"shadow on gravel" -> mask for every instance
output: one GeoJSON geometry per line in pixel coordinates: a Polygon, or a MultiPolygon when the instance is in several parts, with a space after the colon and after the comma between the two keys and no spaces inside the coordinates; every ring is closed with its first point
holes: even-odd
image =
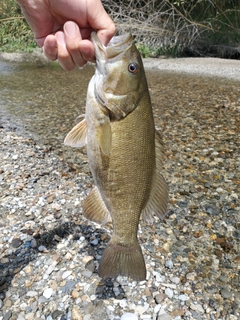
{"type": "MultiPolygon", "coordinates": [[[[0,294],[4,299],[5,295],[4,292],[7,291],[14,276],[18,273],[32,261],[36,259],[40,252],[53,249],[61,240],[71,234],[73,241],[76,241],[83,237],[87,240],[87,245],[79,251],[83,253],[88,252],[86,254],[95,258],[85,265],[85,268],[93,273],[97,273],[97,269],[98,263],[109,239],[109,237],[103,229],[95,228],[91,225],[83,224],[79,225],[71,222],[64,222],[66,223],[61,223],[56,227],[48,231],[42,232],[36,232],[30,229],[22,230],[21,231],[29,235],[33,235],[32,240],[21,244],[17,249],[7,256],[3,257],[4,263],[0,262],[0,294]]],[[[96,289],[96,296],[100,299],[108,299],[112,297],[118,299],[122,299],[125,297],[125,293],[120,284],[114,279],[106,279],[99,282],[96,289]]]]}
{"type": "MultiPolygon", "coordinates": [[[[17,249],[7,256],[6,255],[3,259],[8,262],[2,263],[0,261],[0,293],[6,290],[10,284],[15,275],[21,271],[28,263],[37,258],[38,255],[41,250],[44,251],[44,249],[51,249],[57,244],[56,237],[64,238],[72,232],[74,227],[73,223],[64,223],[47,232],[39,233],[34,235],[31,241],[27,241],[19,246],[17,249]]],[[[33,235],[34,231],[30,229],[20,230],[24,233],[31,235],[33,235]]]]}

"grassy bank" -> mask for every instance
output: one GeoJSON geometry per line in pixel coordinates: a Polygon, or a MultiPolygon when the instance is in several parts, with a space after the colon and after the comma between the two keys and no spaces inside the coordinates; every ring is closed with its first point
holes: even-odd
{"type": "MultiPolygon", "coordinates": [[[[103,3],[106,9],[116,23],[117,27],[120,32],[131,31],[135,37],[139,49],[144,57],[165,55],[170,56],[214,56],[223,57],[240,58],[240,7],[239,0],[224,1],[212,0],[186,1],[188,0],[129,0],[120,0],[116,1],[112,0],[104,0],[103,3]]],[[[32,32],[23,17],[20,8],[14,0],[0,0],[0,52],[16,52],[25,51],[30,52],[37,46],[34,40],[32,32]]]]}
{"type": "Polygon", "coordinates": [[[21,12],[21,10],[16,1],[12,0],[0,0],[0,52],[20,52],[24,51],[27,52],[31,52],[37,46],[34,40],[33,34],[25,20],[21,12]]]}

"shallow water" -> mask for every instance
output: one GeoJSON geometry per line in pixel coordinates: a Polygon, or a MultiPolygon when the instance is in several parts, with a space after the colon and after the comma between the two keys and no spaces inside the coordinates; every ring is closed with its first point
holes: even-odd
{"type": "MultiPolygon", "coordinates": [[[[240,83],[218,78],[200,77],[177,73],[168,73],[157,70],[147,70],[147,74],[156,125],[162,133],[165,146],[164,176],[169,186],[170,193],[168,214],[163,223],[149,227],[144,224],[140,236],[148,261],[154,262],[151,268],[167,274],[166,282],[175,275],[182,279],[177,290],[190,295],[192,301],[207,305],[208,301],[211,309],[223,315],[219,317],[226,320],[229,312],[234,313],[238,306],[239,276],[238,272],[240,245],[239,203],[240,185],[240,161],[239,157],[240,137],[240,83]],[[223,300],[220,295],[222,288],[227,289],[235,300],[223,300]],[[165,258],[174,260],[174,269],[165,270],[163,262],[165,258]],[[187,280],[187,275],[194,275],[194,281],[187,280]],[[216,295],[210,292],[216,290],[216,295]]],[[[25,198],[42,213],[35,217],[36,225],[41,227],[45,224],[49,224],[49,228],[58,223],[54,205],[61,199],[66,199],[66,207],[62,206],[61,212],[66,220],[83,223],[79,214],[79,199],[85,196],[91,186],[89,170],[87,163],[86,150],[76,150],[63,146],[64,137],[73,126],[78,115],[84,113],[87,85],[94,71],[92,66],[69,73],[62,70],[57,64],[42,65],[0,62],[0,127],[8,128],[37,141],[36,148],[29,148],[37,153],[33,160],[30,151],[25,159],[19,156],[19,165],[11,156],[11,152],[16,156],[15,151],[17,140],[13,141],[11,148],[4,148],[6,154],[2,185],[6,211],[10,211],[19,198],[24,204],[25,198]],[[56,194],[56,199],[42,207],[41,201],[36,204],[36,199],[46,198],[56,194]],[[65,161],[54,161],[53,152],[49,153],[49,159],[45,154],[50,148],[65,161]],[[40,175],[41,170],[49,165],[49,170],[40,175]],[[39,144],[45,147],[39,149],[39,144]]],[[[3,214],[10,219],[29,219],[23,207],[17,208],[18,214],[3,214]]],[[[161,285],[156,289],[154,280],[150,279],[150,290],[162,290],[161,285]]],[[[83,265],[77,265],[76,274],[81,274],[83,265]]],[[[138,302],[139,295],[134,290],[133,299],[138,302]]],[[[27,140],[20,141],[20,150],[24,150],[23,145],[27,140]]],[[[25,281],[21,275],[13,281],[25,281]]],[[[198,318],[206,319],[201,313],[198,318]]],[[[35,275],[31,274],[30,279],[35,279],[35,275]]],[[[175,296],[171,305],[175,306],[175,296]]]]}
{"type": "MultiPolygon", "coordinates": [[[[31,63],[17,63],[0,61],[0,107],[1,125],[15,130],[26,136],[31,137],[39,143],[49,146],[70,161],[73,155],[69,148],[63,147],[63,140],[68,131],[75,125],[77,116],[84,113],[87,88],[90,79],[94,72],[94,67],[89,65],[81,70],[77,69],[69,73],[65,72],[55,63],[43,65],[31,63]],[[62,152],[68,150],[70,154],[62,152]]],[[[186,74],[162,72],[158,70],[147,69],[147,74],[154,112],[156,126],[162,131],[166,142],[176,144],[175,136],[183,137],[185,133],[185,128],[200,139],[206,139],[204,132],[217,126],[223,126],[223,114],[232,112],[233,108],[239,108],[240,102],[240,89],[239,82],[217,78],[201,77],[186,74]]],[[[236,126],[236,119],[229,118],[229,126],[236,126]]]]}

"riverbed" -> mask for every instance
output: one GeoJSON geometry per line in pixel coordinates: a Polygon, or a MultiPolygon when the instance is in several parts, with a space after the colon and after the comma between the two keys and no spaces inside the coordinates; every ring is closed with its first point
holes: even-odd
{"type": "Polygon", "coordinates": [[[175,59],[145,60],[146,69],[156,126],[162,135],[165,147],[164,174],[170,189],[169,209],[165,220],[150,227],[140,222],[139,239],[147,265],[147,280],[139,283],[123,277],[101,281],[96,272],[100,257],[110,237],[111,225],[101,226],[87,221],[82,215],[82,205],[93,184],[85,149],[75,150],[63,146],[63,140],[68,131],[75,125],[77,116],[84,113],[87,85],[95,69],[92,65],[66,73],[55,63],[48,63],[39,54],[37,59],[32,56],[22,61],[0,61],[0,155],[1,159],[0,174],[0,294],[0,320],[21,319],[85,319],[121,319],[124,315],[131,319],[176,320],[185,319],[238,320],[240,315],[239,275],[240,249],[239,217],[240,165],[239,155],[240,139],[240,78],[239,61],[232,61],[217,59],[208,64],[209,60],[182,60],[175,59]]]}

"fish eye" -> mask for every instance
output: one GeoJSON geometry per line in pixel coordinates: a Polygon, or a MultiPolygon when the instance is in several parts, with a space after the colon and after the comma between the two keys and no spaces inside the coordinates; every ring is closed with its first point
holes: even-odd
{"type": "Polygon", "coordinates": [[[128,70],[130,73],[134,73],[134,74],[138,72],[138,69],[137,64],[134,63],[130,63],[128,66],[128,70]]]}

